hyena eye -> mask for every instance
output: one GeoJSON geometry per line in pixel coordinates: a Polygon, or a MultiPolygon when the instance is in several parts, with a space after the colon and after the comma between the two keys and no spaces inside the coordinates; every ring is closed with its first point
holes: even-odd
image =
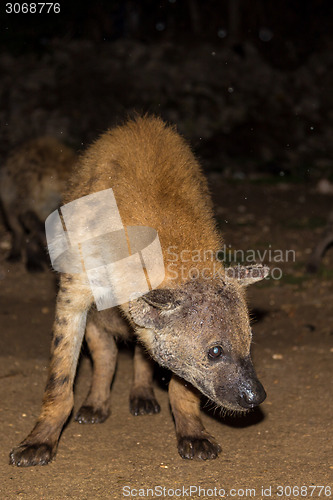
{"type": "Polygon", "coordinates": [[[223,352],[223,350],[221,346],[212,346],[208,351],[208,357],[213,360],[215,360],[222,356],[223,352]]]}

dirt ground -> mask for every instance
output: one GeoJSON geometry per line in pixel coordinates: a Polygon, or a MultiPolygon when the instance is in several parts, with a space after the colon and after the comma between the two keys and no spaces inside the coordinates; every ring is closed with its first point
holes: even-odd
{"type": "MultiPolygon", "coordinates": [[[[332,198],[316,193],[312,186],[262,183],[228,183],[214,173],[210,178],[213,187],[218,221],[227,243],[233,249],[242,249],[295,251],[295,261],[283,262],[264,261],[273,268],[280,266],[284,274],[280,280],[271,279],[248,289],[249,303],[254,320],[253,356],[258,375],[267,392],[267,399],[258,410],[242,418],[222,418],[216,413],[203,412],[204,423],[224,449],[219,458],[209,462],[181,460],[177,452],[173,421],[169,409],[167,393],[162,383],[155,388],[161,407],[161,414],[136,418],[129,413],[128,402],[132,373],[131,350],[122,346],[112,394],[112,414],[104,424],[85,426],[70,420],[62,435],[55,461],[48,466],[33,468],[19,468],[8,465],[8,453],[31,429],[38,415],[47,372],[48,357],[56,291],[54,274],[29,275],[20,264],[8,265],[5,260],[10,241],[8,233],[1,227],[0,290],[0,353],[1,403],[0,498],[57,499],[72,498],[76,499],[153,497],[172,498],[219,498],[224,497],[235,498],[331,498],[330,491],[320,486],[333,486],[332,420],[333,296],[333,250],[328,251],[318,275],[310,276],[305,273],[305,266],[311,250],[323,230],[332,198]],[[161,487],[148,493],[142,489],[161,487]]],[[[83,352],[75,386],[75,409],[80,406],[88,389],[91,369],[89,359],[83,352]]]]}

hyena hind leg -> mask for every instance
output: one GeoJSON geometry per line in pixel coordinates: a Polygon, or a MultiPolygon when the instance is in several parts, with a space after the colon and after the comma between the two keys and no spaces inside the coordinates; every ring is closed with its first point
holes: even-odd
{"type": "Polygon", "coordinates": [[[44,223],[42,223],[36,214],[30,210],[20,216],[20,221],[26,232],[27,233],[25,245],[26,257],[26,267],[29,272],[43,272],[45,267],[49,263],[46,248],[46,243],[44,223]]]}
{"type": "Polygon", "coordinates": [[[204,460],[211,459],[215,459],[222,450],[215,440],[205,429],[201,421],[200,414],[200,396],[199,392],[183,380],[173,374],[169,386],[169,396],[171,407],[175,422],[178,445],[178,451],[181,457],[185,459],[200,459],[204,460]]]}
{"type": "Polygon", "coordinates": [[[154,367],[153,362],[146,354],[138,343],[135,348],[134,359],[134,375],[130,395],[130,411],[134,416],[159,413],[160,411],[160,406],[155,397],[153,386],[153,373],[154,367]]]}
{"type": "Polygon", "coordinates": [[[85,336],[93,361],[93,374],[91,387],[86,399],[77,414],[75,420],[80,423],[87,424],[102,423],[107,419],[110,413],[110,389],[116,366],[117,356],[118,351],[114,337],[111,335],[102,327],[97,326],[94,322],[88,319],[85,336]]]}

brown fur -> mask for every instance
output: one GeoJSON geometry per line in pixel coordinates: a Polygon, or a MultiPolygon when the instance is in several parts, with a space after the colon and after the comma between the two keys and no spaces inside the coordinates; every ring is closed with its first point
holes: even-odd
{"type": "Polygon", "coordinates": [[[20,259],[22,253],[26,254],[27,267],[33,270],[38,270],[38,262],[44,255],[44,261],[46,256],[44,239],[43,235],[44,229],[44,222],[47,216],[60,205],[62,195],[74,164],[76,160],[76,156],[72,150],[56,139],[51,137],[42,137],[28,142],[10,154],[1,172],[0,195],[5,217],[13,236],[12,248],[9,259],[13,261],[20,259]]]}
{"type": "MultiPolygon", "coordinates": [[[[94,363],[93,383],[86,401],[76,417],[80,423],[92,423],[104,420],[109,413],[109,390],[116,363],[116,348],[112,337],[106,336],[107,331],[114,336],[126,337],[134,332],[139,342],[135,353],[134,366],[135,370],[129,410],[135,415],[159,412],[159,406],[155,398],[152,385],[152,366],[141,346],[157,361],[175,373],[169,387],[170,400],[175,420],[179,452],[183,458],[211,459],[218,455],[220,448],[212,437],[205,431],[200,419],[198,389],[220,405],[241,411],[251,408],[263,400],[264,392],[254,373],[250,358],[251,331],[243,286],[268,274],[266,268],[256,268],[257,276],[253,277],[249,269],[236,270],[233,276],[225,272],[221,263],[204,257],[195,265],[206,274],[195,280],[189,279],[188,272],[193,263],[177,261],[176,270],[184,265],[185,272],[176,276],[168,270],[168,250],[170,246],[189,251],[210,250],[215,254],[221,246],[221,239],[215,227],[207,185],[197,161],[184,141],[173,128],[167,127],[159,118],[143,117],[107,132],[82,156],[73,175],[70,188],[65,197],[66,203],[91,193],[109,188],[113,189],[124,226],[150,226],[158,231],[166,266],[166,276],[161,286],[135,301],[110,310],[97,313],[92,307],[93,299],[85,274],[62,275],[57,302],[51,365],[41,414],[33,431],[10,455],[11,463],[24,466],[48,463],[54,456],[62,426],[70,413],[73,403],[72,386],[81,344],[87,323],[86,335],[94,363]],[[219,345],[222,353],[217,361],[211,359],[211,349],[219,345]]],[[[101,210],[98,216],[102,218],[106,215],[101,210]]]]}

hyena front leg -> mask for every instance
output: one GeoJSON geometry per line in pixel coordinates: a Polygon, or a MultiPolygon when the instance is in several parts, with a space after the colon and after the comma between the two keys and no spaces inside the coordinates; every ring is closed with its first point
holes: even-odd
{"type": "Polygon", "coordinates": [[[117,347],[114,337],[107,332],[104,327],[99,327],[89,318],[87,324],[85,337],[93,360],[93,375],[91,388],[84,403],[76,415],[75,420],[80,423],[101,423],[105,421],[110,413],[110,388],[116,367],[117,355],[117,347]]]}
{"type": "Polygon", "coordinates": [[[130,412],[135,416],[148,414],[152,414],[160,412],[160,407],[155,397],[153,386],[153,372],[154,368],[153,361],[146,355],[141,346],[138,343],[135,347],[134,360],[134,374],[132,386],[130,394],[130,412]]]}
{"type": "Polygon", "coordinates": [[[71,412],[73,405],[73,383],[79,354],[85,329],[87,311],[91,305],[92,299],[91,293],[81,276],[62,275],[60,283],[60,288],[57,299],[49,373],[48,381],[45,389],[41,413],[32,431],[22,443],[10,452],[10,463],[21,466],[44,465],[51,461],[55,455],[60,434],[63,426],[71,412]]]}
{"type": "Polygon", "coordinates": [[[201,421],[200,414],[200,393],[188,383],[174,375],[173,374],[169,386],[169,397],[172,410],[175,421],[178,446],[178,452],[182,458],[191,459],[197,458],[205,460],[208,459],[215,459],[222,450],[215,440],[205,429],[201,421]]]}

